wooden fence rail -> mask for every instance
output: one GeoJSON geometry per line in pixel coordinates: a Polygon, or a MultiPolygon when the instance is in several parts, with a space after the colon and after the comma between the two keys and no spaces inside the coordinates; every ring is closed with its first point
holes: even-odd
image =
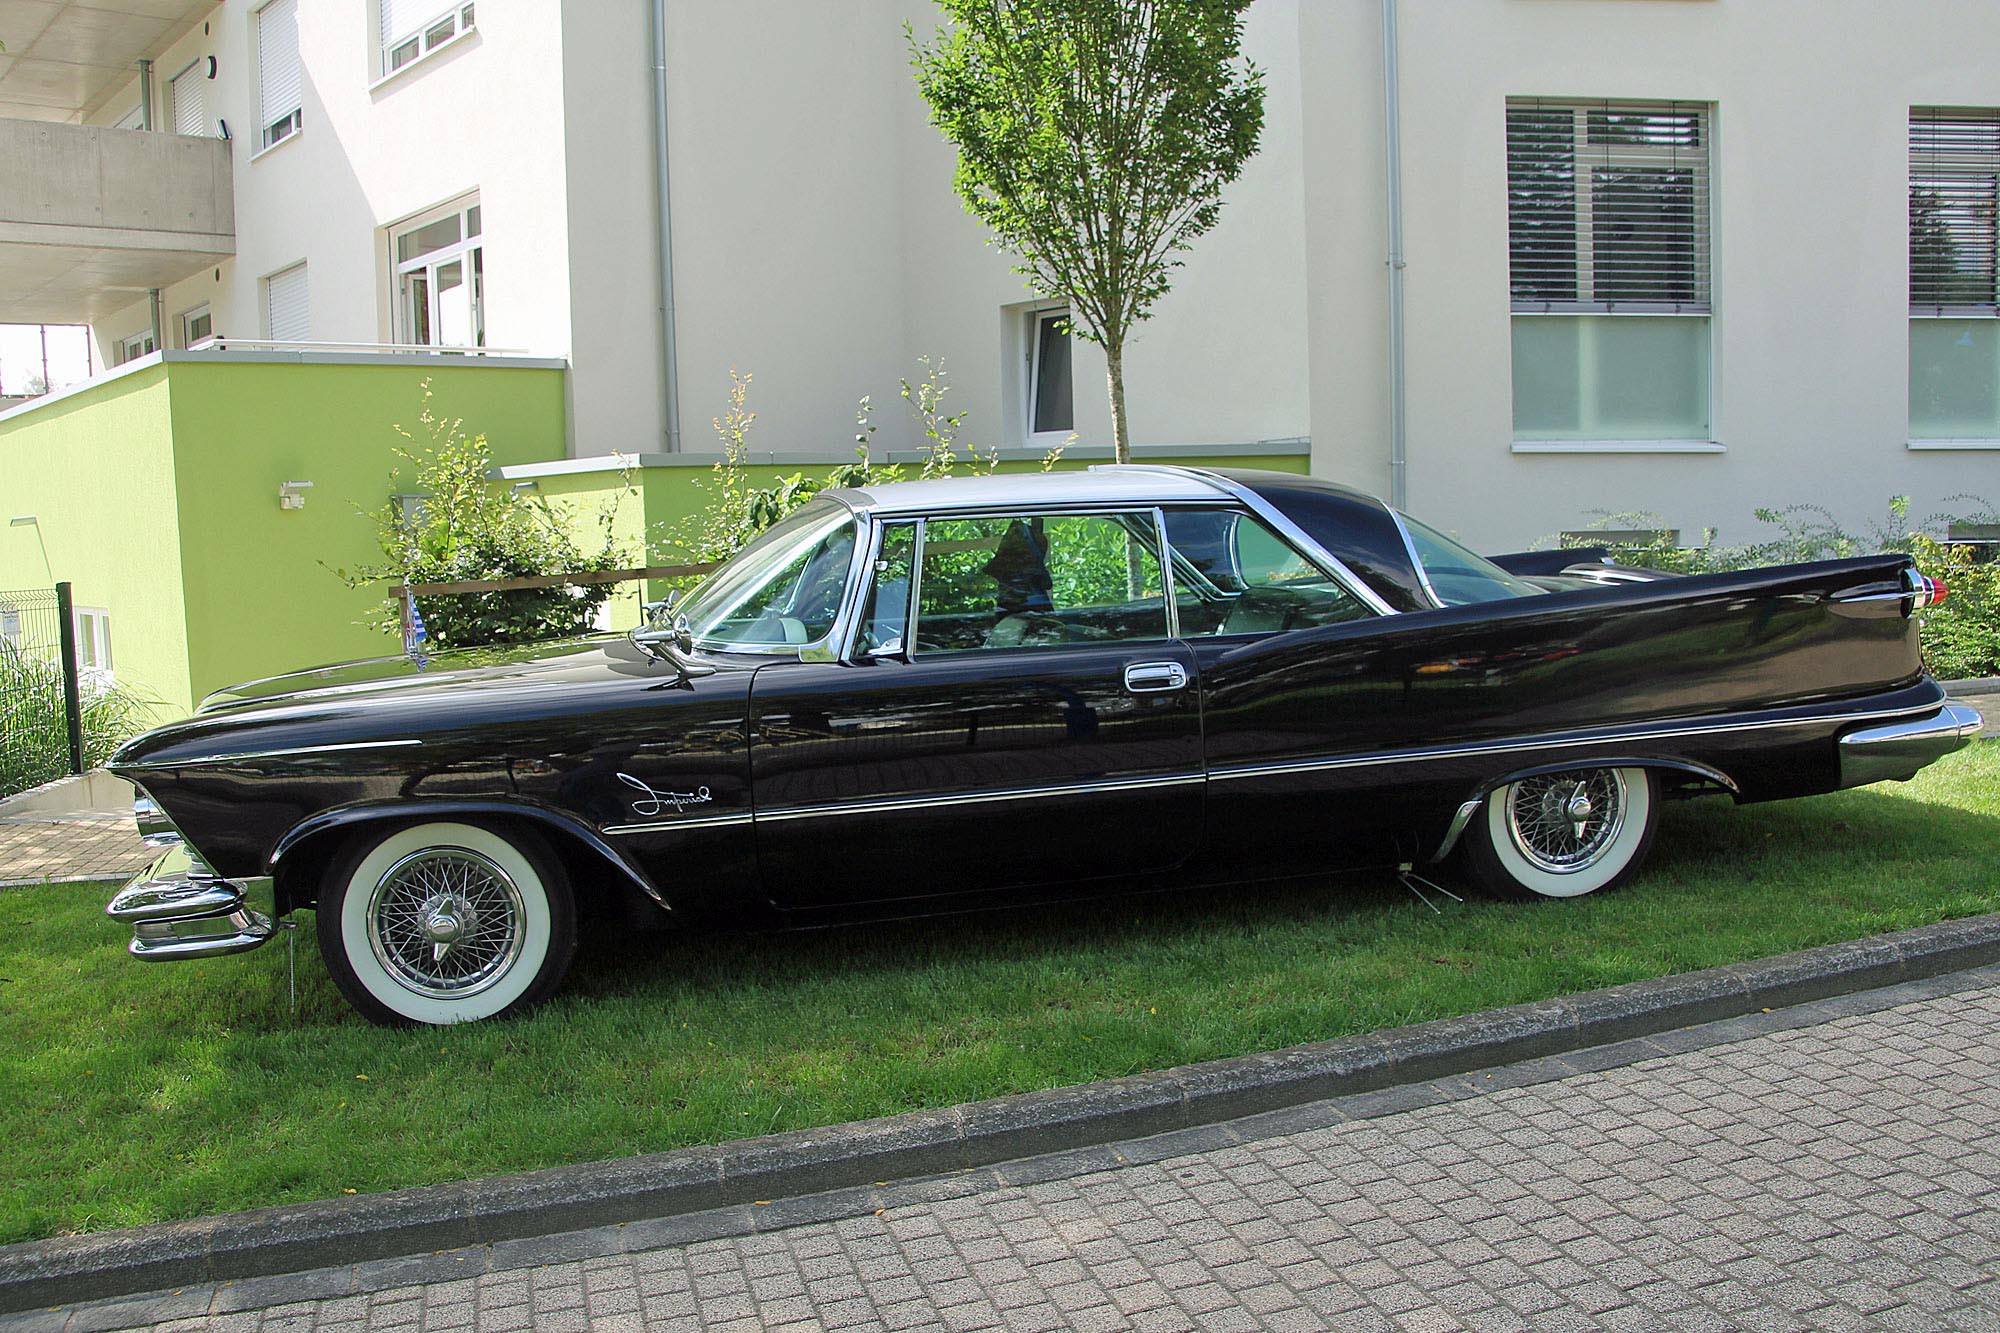
{"type": "Polygon", "coordinates": [[[410,584],[393,588],[391,595],[400,601],[404,598],[535,589],[705,575],[720,567],[720,562],[698,564],[649,566],[638,568],[568,574],[410,584]]]}

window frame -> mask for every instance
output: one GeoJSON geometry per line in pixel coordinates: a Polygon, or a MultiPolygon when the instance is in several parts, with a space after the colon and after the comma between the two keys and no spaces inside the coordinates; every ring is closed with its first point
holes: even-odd
{"type": "Polygon", "coordinates": [[[477,0],[448,0],[400,35],[392,38],[386,19],[386,0],[376,0],[373,6],[377,38],[377,85],[401,76],[422,63],[477,32],[477,0]],[[450,34],[431,40],[447,19],[453,25],[450,34]],[[399,62],[395,55],[408,48],[415,48],[411,55],[399,62]]]}
{"type": "MultiPolygon", "coordinates": [[[[166,81],[166,121],[173,126],[175,134],[181,134],[180,125],[182,107],[179,86],[182,80],[193,74],[199,80],[206,82],[206,75],[198,72],[207,60],[207,56],[198,56],[166,81]]],[[[192,137],[206,137],[206,127],[209,120],[205,87],[202,92],[203,125],[192,137]]]]}
{"type": "Polygon", "coordinates": [[[411,216],[386,228],[392,304],[392,326],[394,341],[446,350],[484,348],[487,344],[485,320],[483,204],[477,191],[411,216]],[[440,324],[436,270],[454,261],[464,265],[464,282],[470,289],[470,309],[474,341],[468,344],[450,344],[434,340],[440,324]],[[404,260],[400,258],[400,240],[455,215],[459,222],[459,240],[404,260]],[[422,274],[426,278],[425,317],[430,337],[418,338],[412,305],[412,279],[422,274]],[[469,226],[472,214],[479,214],[479,231],[473,232],[469,226]]]}
{"type": "Polygon", "coordinates": [[[298,0],[267,0],[253,11],[253,47],[257,72],[255,99],[259,117],[258,146],[252,155],[254,159],[297,137],[303,129],[302,106],[305,81],[301,53],[298,43],[298,0]],[[275,116],[267,114],[265,92],[271,71],[267,68],[264,53],[263,26],[267,15],[288,5],[290,9],[292,32],[292,59],[299,83],[298,102],[275,116]]]}
{"type": "Polygon", "coordinates": [[[204,301],[179,313],[176,317],[176,321],[183,349],[189,348],[202,341],[214,337],[212,307],[210,302],[204,301]],[[197,337],[192,333],[191,324],[197,319],[205,318],[209,320],[209,330],[197,337]]]}
{"type": "Polygon", "coordinates": [[[1067,302],[1044,302],[1030,306],[1021,312],[1022,335],[1025,340],[1024,359],[1026,370],[1022,409],[1023,438],[1029,446],[1046,448],[1059,446],[1076,434],[1074,378],[1074,332],[1063,335],[1070,357],[1070,378],[1069,427],[1039,432],[1036,428],[1037,408],[1043,371],[1042,336],[1044,325],[1057,320],[1068,321],[1072,315],[1067,302]]]}
{"type": "MultiPolygon", "coordinates": [[[[1918,327],[1949,322],[1985,326],[2000,334],[2000,107],[1912,105],[1908,108],[1906,266],[1909,298],[1905,364],[1908,375],[1906,438],[1909,449],[2000,449],[2000,408],[1996,408],[1992,424],[1974,434],[1946,433],[1926,421],[1920,430],[1918,411],[1920,380],[1918,361],[1918,327]],[[1933,194],[1948,207],[1954,193],[1962,198],[1968,184],[1983,189],[1988,212],[1985,243],[1985,301],[1945,301],[1941,292],[1930,292],[1932,299],[1918,300],[1920,280],[1916,204],[1919,189],[1945,183],[1949,194],[1933,194]],[[1994,142],[1990,148],[1938,143],[1952,133],[1943,127],[1953,124],[1989,126],[1994,142]],[[1919,126],[1932,126],[1933,143],[1920,160],[1919,126]]],[[[1947,234],[1947,244],[1957,243],[1956,234],[1947,234]]],[[[1990,371],[2000,381],[2000,365],[1990,371]]],[[[1985,423],[1969,422],[1976,429],[1985,423]]]]}
{"type": "Polygon", "coordinates": [[[151,329],[146,329],[132,335],[118,339],[118,365],[122,366],[158,350],[157,341],[151,329]]]}
{"type": "Polygon", "coordinates": [[[91,684],[108,685],[115,682],[115,663],[111,633],[111,617],[108,609],[100,607],[73,606],[72,615],[80,677],[91,684]]]}
{"type": "Polygon", "coordinates": [[[295,263],[289,264],[266,275],[260,280],[261,314],[265,339],[276,342],[309,342],[311,327],[311,288],[309,262],[302,259],[295,263]],[[286,278],[295,273],[303,275],[306,283],[306,299],[305,306],[308,338],[304,339],[281,339],[272,326],[271,287],[274,281],[286,278]]]}
{"type": "Polygon", "coordinates": [[[1521,426],[1519,389],[1510,385],[1511,450],[1518,453],[1613,452],[1674,453],[1722,453],[1717,426],[1717,338],[1715,177],[1717,106],[1710,100],[1508,96],[1503,121],[1503,157],[1508,193],[1510,368],[1517,359],[1524,320],[1578,319],[1576,365],[1578,420],[1574,434],[1521,426]],[[1647,164],[1670,168],[1685,160],[1690,150],[1697,155],[1691,163],[1693,197],[1689,218],[1693,255],[1693,293],[1689,299],[1613,300],[1596,295],[1597,239],[1593,231],[1597,172],[1647,164]],[[1581,320],[1702,320],[1707,334],[1700,356],[1703,432],[1695,434],[1630,434],[1603,420],[1598,395],[1584,392],[1599,382],[1600,327],[1581,320]],[[1573,221],[1570,251],[1576,274],[1573,299],[1515,294],[1518,237],[1513,204],[1515,151],[1512,115],[1516,111],[1567,112],[1571,120],[1570,157],[1573,221]],[[1670,144],[1590,143],[1592,117],[1619,114],[1692,114],[1699,133],[1699,148],[1685,151],[1670,144]]]}

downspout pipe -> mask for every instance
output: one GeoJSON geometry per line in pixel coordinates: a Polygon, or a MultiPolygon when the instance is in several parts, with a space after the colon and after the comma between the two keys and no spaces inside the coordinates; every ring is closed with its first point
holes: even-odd
{"type": "Polygon", "coordinates": [[[149,59],[142,59],[137,62],[140,74],[141,118],[141,129],[147,131],[155,129],[153,113],[153,61],[149,59]]]}
{"type": "Polygon", "coordinates": [[[678,387],[677,350],[671,212],[667,86],[667,0],[651,0],[652,85],[657,194],[656,210],[659,274],[659,315],[662,368],[661,381],[663,416],[667,453],[682,451],[678,387]]]}
{"type": "Polygon", "coordinates": [[[164,351],[166,347],[161,289],[157,288],[148,288],[150,322],[153,344],[156,351],[164,351]]]}
{"type": "Polygon", "coordinates": [[[1400,131],[1399,69],[1397,31],[1397,0],[1382,0],[1383,66],[1387,200],[1388,272],[1389,439],[1390,503],[1397,509],[1407,509],[1406,367],[1405,352],[1405,266],[1400,131]]]}

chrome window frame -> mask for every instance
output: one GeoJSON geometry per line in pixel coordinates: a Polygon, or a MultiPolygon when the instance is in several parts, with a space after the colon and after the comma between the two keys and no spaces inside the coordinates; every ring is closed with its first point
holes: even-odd
{"type": "Polygon", "coordinates": [[[831,645],[851,646],[860,614],[858,590],[864,586],[865,573],[872,563],[879,524],[869,512],[859,510],[842,498],[833,499],[847,511],[848,522],[855,527],[855,538],[835,619],[826,634],[802,644],[724,643],[694,639],[690,646],[691,651],[722,656],[745,656],[786,660],[836,660],[838,653],[831,645]]]}
{"type": "Polygon", "coordinates": [[[1393,521],[1423,592],[1431,603],[1433,609],[1444,609],[1446,604],[1434,588],[1427,570],[1415,545],[1413,537],[1401,513],[1393,507],[1386,507],[1393,521]]]}

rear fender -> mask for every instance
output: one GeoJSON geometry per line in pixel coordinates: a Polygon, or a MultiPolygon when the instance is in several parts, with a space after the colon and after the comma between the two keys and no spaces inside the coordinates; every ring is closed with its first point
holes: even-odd
{"type": "Polygon", "coordinates": [[[281,836],[268,857],[268,872],[273,878],[277,911],[282,914],[314,898],[312,883],[328,850],[345,835],[366,824],[470,817],[524,822],[534,826],[556,845],[558,851],[601,861],[619,887],[640,895],[663,911],[672,910],[664,895],[641,870],[586,823],[562,811],[520,800],[464,799],[380,802],[334,808],[309,817],[281,836]]]}
{"type": "Polygon", "coordinates": [[[1722,771],[1698,762],[1682,758],[1611,756],[1600,758],[1593,755],[1588,762],[1545,763],[1522,768],[1483,783],[1459,805],[1432,861],[1442,861],[1449,855],[1487,797],[1494,791],[1514,782],[1538,776],[1587,768],[1644,768],[1676,773],[1701,783],[1718,787],[1734,796],[1741,795],[1738,783],[1722,771]]]}

